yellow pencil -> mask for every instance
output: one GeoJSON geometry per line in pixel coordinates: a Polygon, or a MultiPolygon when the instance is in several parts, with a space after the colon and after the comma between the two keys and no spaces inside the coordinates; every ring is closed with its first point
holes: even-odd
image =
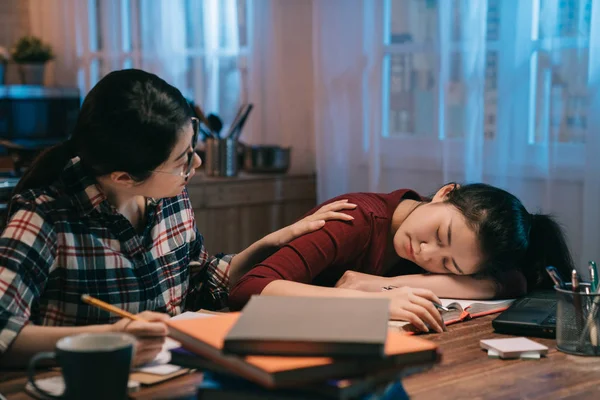
{"type": "Polygon", "coordinates": [[[128,318],[137,321],[146,321],[144,318],[137,316],[119,308],[109,304],[101,300],[95,298],[87,294],[81,295],[81,300],[86,303],[104,310],[118,315],[124,318],[128,318]]]}

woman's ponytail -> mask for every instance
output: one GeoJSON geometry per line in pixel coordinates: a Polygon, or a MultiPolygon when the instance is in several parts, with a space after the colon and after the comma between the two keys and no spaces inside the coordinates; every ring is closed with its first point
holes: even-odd
{"type": "Polygon", "coordinates": [[[544,269],[550,265],[556,267],[563,279],[568,279],[571,275],[574,265],[569,249],[566,242],[564,233],[562,228],[551,216],[542,214],[531,214],[531,220],[529,234],[529,243],[521,269],[526,278],[527,282],[528,291],[540,288],[551,288],[554,284],[544,269]]]}
{"type": "Polygon", "coordinates": [[[70,159],[76,155],[76,151],[71,140],[68,140],[45,150],[40,154],[36,158],[19,181],[14,190],[13,195],[21,193],[29,189],[46,186],[50,184],[56,180],[70,159]]]}

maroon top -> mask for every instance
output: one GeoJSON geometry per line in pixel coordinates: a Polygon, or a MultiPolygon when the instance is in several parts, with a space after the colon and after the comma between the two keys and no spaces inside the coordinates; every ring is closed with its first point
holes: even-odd
{"type": "MultiPolygon", "coordinates": [[[[321,286],[333,287],[346,271],[351,270],[379,276],[393,276],[424,273],[427,272],[407,259],[399,258],[398,262],[386,271],[384,263],[393,214],[399,203],[404,199],[423,200],[416,192],[406,189],[401,189],[388,194],[364,193],[355,193],[339,196],[316,207],[305,215],[310,215],[324,205],[342,199],[358,205],[355,210],[343,210],[354,217],[354,221],[328,221],[322,229],[305,235],[292,241],[244,275],[231,291],[229,297],[229,306],[231,310],[239,310],[245,305],[252,295],[261,293],[270,282],[280,279],[321,286]]],[[[521,296],[527,292],[527,284],[522,273],[513,269],[509,269],[496,276],[496,298],[512,298],[521,296]]]]}
{"type": "Polygon", "coordinates": [[[374,275],[403,275],[413,273],[424,273],[425,271],[410,261],[402,259],[388,271],[384,271],[384,265],[392,216],[399,203],[404,199],[423,200],[415,191],[404,189],[387,194],[359,193],[348,194],[334,198],[306,213],[311,214],[324,205],[344,198],[358,206],[355,210],[343,210],[354,217],[354,221],[328,221],[323,228],[293,240],[242,277],[232,290],[229,297],[230,310],[240,310],[253,294],[259,294],[271,281],[284,279],[301,283],[332,287],[343,275],[345,271],[351,270],[374,275]]]}

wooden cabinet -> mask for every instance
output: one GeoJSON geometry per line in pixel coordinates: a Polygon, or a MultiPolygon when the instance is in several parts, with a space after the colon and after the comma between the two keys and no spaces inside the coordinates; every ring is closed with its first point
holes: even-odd
{"type": "Polygon", "coordinates": [[[260,238],[295,221],[316,205],[316,181],[314,175],[252,175],[242,174],[235,178],[209,178],[200,173],[191,178],[188,189],[199,231],[204,235],[206,248],[211,255],[219,252],[230,253],[239,252],[260,238]]]}

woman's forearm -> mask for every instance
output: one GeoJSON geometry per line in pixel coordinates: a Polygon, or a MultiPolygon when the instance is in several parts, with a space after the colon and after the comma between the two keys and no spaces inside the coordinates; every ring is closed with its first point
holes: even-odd
{"type": "Polygon", "coordinates": [[[366,292],[350,289],[323,287],[306,284],[285,280],[275,280],[266,285],[260,295],[287,296],[320,297],[342,297],[349,298],[354,297],[369,298],[378,297],[378,293],[366,292]]]}
{"type": "Polygon", "coordinates": [[[274,245],[266,237],[254,243],[244,250],[233,257],[230,264],[230,277],[229,275],[230,283],[229,282],[230,288],[233,288],[240,278],[246,274],[252,267],[261,262],[274,253],[279,247],[274,245]]]}
{"type": "Polygon", "coordinates": [[[276,251],[279,247],[274,245],[265,237],[253,243],[243,251],[235,255],[231,261],[229,275],[229,287],[233,288],[240,279],[243,276],[257,264],[264,260],[276,251]]]}
{"type": "Polygon", "coordinates": [[[20,332],[6,352],[0,356],[0,367],[19,367],[26,366],[32,356],[38,352],[54,350],[57,341],[62,338],[71,335],[82,333],[94,333],[109,332],[112,325],[96,325],[76,327],[59,327],[37,326],[32,324],[28,324],[22,328],[20,332]]]}
{"type": "Polygon", "coordinates": [[[416,274],[412,275],[406,275],[389,278],[389,284],[395,286],[407,286],[417,288],[424,288],[433,291],[438,297],[467,299],[491,299],[495,297],[497,288],[495,282],[491,279],[478,279],[468,276],[447,275],[439,274],[416,274]]]}

